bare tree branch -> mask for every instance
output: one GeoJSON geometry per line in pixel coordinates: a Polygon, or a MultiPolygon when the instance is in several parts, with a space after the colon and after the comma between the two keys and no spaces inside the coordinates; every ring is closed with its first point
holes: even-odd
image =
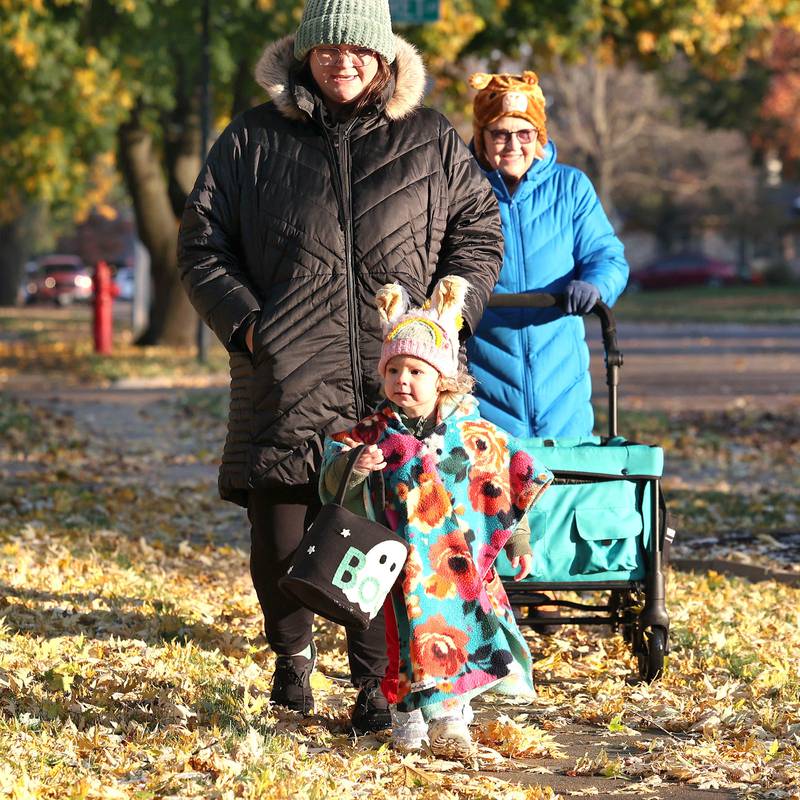
{"type": "Polygon", "coordinates": [[[755,175],[745,137],[738,132],[709,130],[698,124],[684,125],[679,100],[660,91],[657,77],[634,66],[615,67],[591,57],[581,64],[569,65],[556,61],[551,71],[541,76],[544,90],[548,100],[548,126],[550,134],[558,144],[561,159],[584,169],[590,175],[607,210],[613,207],[638,211],[644,201],[653,207],[664,204],[692,209],[691,215],[728,213],[754,204],[757,192],[755,175]]]}

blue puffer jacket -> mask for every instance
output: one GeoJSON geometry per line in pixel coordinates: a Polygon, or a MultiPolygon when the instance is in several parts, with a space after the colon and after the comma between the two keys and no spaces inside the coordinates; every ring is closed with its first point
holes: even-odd
{"type": "MultiPolygon", "coordinates": [[[[582,318],[564,315],[555,309],[527,310],[487,308],[474,336],[468,341],[467,350],[471,371],[478,382],[476,390],[482,416],[518,437],[546,436],[561,437],[590,435],[593,428],[589,358],[582,318]]],[[[500,205],[506,253],[495,293],[562,292],[570,280],[579,279],[596,285],[605,304],[613,304],[625,287],[629,272],[622,244],[616,236],[588,177],[580,170],[557,163],[555,144],[549,141],[542,159],[535,161],[511,196],[498,170],[487,174],[500,205]]]]}

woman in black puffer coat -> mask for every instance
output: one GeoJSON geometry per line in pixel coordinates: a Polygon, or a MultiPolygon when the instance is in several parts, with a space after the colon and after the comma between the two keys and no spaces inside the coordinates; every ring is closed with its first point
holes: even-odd
{"type": "MultiPolygon", "coordinates": [[[[228,433],[218,482],[222,498],[247,506],[251,527],[251,574],[265,618],[266,637],[277,657],[272,696],[275,703],[306,712],[314,705],[308,678],[313,667],[312,614],[281,593],[276,584],[319,506],[316,483],[324,434],[349,428],[378,402],[377,366],[382,338],[372,304],[376,291],[387,282],[400,282],[418,306],[440,277],[451,274],[463,275],[473,288],[465,309],[465,331],[474,331],[498,276],[502,258],[502,237],[496,201],[487,180],[450,124],[438,113],[420,106],[425,84],[424,66],[414,48],[392,33],[387,0],[308,0],[298,32],[265,48],[255,75],[272,100],[241,114],[225,130],[214,145],[186,205],[179,236],[179,269],[191,302],[230,353],[231,393],[228,433]]],[[[377,686],[386,666],[382,616],[365,632],[347,631],[352,680],[360,690],[351,720],[357,733],[389,726],[388,710],[377,686]]]]}

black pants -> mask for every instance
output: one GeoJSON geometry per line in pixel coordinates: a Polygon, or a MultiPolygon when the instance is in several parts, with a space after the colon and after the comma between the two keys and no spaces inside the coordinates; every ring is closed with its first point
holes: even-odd
{"type": "MultiPolygon", "coordinates": [[[[285,573],[292,555],[300,543],[306,528],[315,517],[320,505],[315,488],[302,486],[270,490],[251,491],[248,497],[248,516],[251,527],[251,545],[250,568],[253,582],[265,619],[265,635],[270,646],[277,655],[292,655],[303,651],[312,640],[313,613],[279,590],[278,580],[285,573]]],[[[374,619],[366,631],[346,628],[347,646],[351,678],[356,687],[367,678],[383,678],[388,662],[386,650],[384,615],[382,611],[374,619]]]]}

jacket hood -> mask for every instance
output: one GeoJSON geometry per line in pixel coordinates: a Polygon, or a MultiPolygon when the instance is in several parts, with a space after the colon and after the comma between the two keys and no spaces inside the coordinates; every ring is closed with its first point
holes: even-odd
{"type": "MultiPolygon", "coordinates": [[[[290,71],[294,61],[294,33],[268,45],[263,52],[255,68],[255,79],[273,101],[282,115],[290,119],[304,120],[308,117],[300,108],[290,86],[290,71]]],[[[426,76],[424,64],[416,48],[400,37],[395,35],[396,59],[392,66],[395,71],[395,89],[382,112],[389,118],[395,120],[408,116],[421,102],[425,88],[426,76]]]]}

